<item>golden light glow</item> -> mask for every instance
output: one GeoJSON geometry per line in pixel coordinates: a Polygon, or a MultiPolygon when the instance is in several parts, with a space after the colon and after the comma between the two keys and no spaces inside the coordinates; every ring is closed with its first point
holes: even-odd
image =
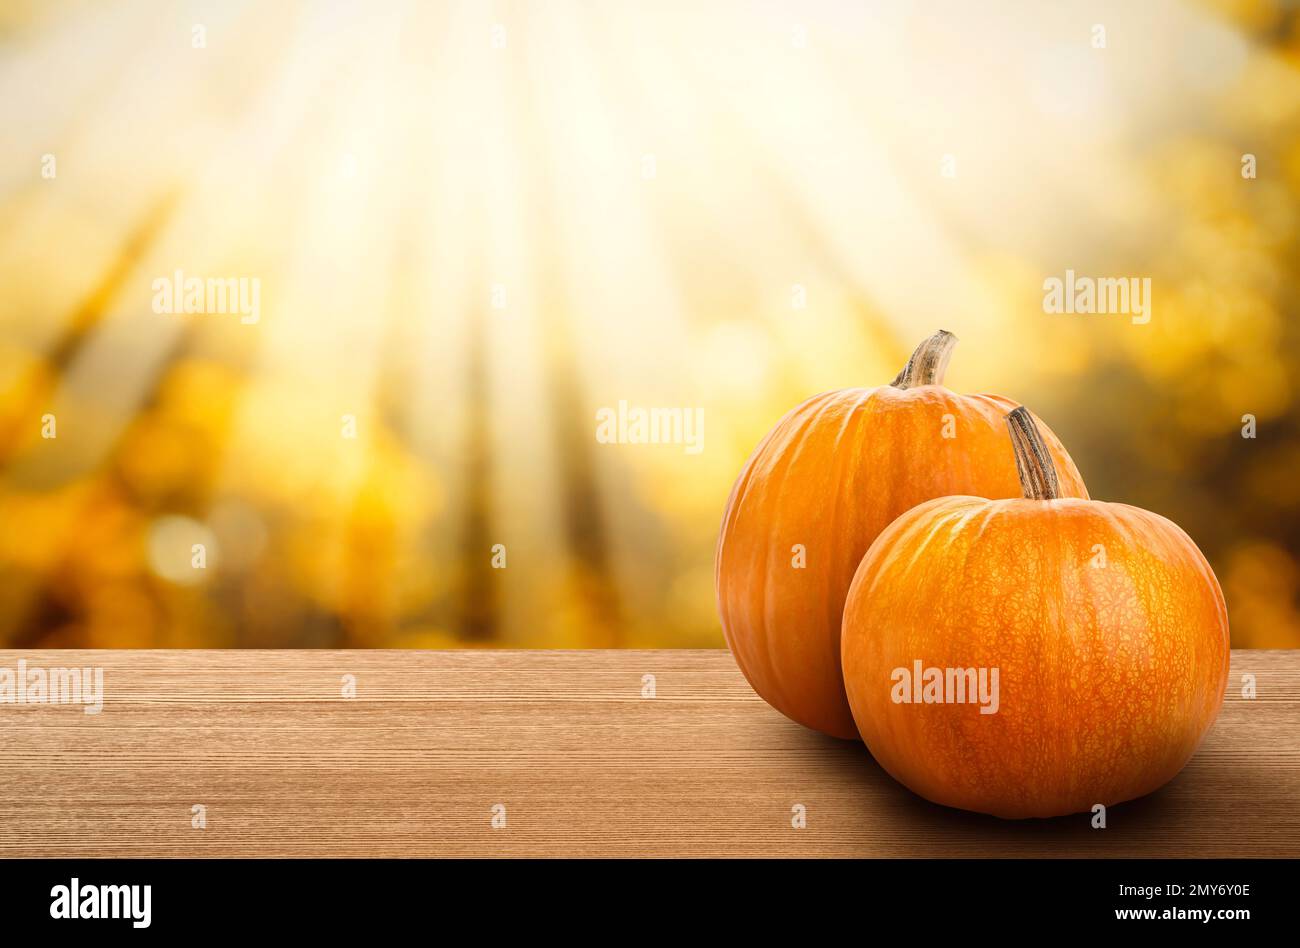
{"type": "Polygon", "coordinates": [[[723,500],[746,454],[783,412],[817,390],[888,382],[916,340],[942,326],[962,338],[948,384],[1006,394],[1032,405],[1068,443],[1095,497],[1147,506],[1181,523],[1210,556],[1228,591],[1235,645],[1299,645],[1300,493],[1295,472],[1300,186],[1300,28],[1282,2],[1041,4],[517,2],[7,3],[0,21],[0,519],[0,645],[429,646],[718,646],[711,555],[723,500]],[[1066,273],[1152,278],[1153,319],[1044,313],[1043,280],[1066,273]],[[619,404],[704,410],[704,449],[598,442],[595,412],[619,404]],[[155,280],[184,276],[258,281],[258,313],[157,313],[155,280]],[[202,577],[185,574],[194,542],[212,553],[202,577]],[[1257,417],[1258,438],[1241,438],[1244,414],[1257,417]],[[1257,157],[1257,177],[1242,177],[1244,153],[1257,157]]]}

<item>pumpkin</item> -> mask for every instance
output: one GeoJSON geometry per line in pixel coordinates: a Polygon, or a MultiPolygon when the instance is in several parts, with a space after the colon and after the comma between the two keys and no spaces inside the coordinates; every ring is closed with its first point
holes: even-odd
{"type": "MultiPolygon", "coordinates": [[[[717,602],[725,638],[740,668],[757,693],[779,711],[799,723],[840,738],[857,739],[858,733],[845,693],[840,662],[840,626],[845,598],[859,561],[880,532],[900,514],[926,500],[955,493],[1012,498],[1020,492],[1005,417],[1015,403],[996,395],[958,395],[941,385],[956,337],[942,330],[921,343],[893,382],[884,386],[833,391],[812,397],[787,414],[759,445],[743,467],[727,502],[715,556],[717,602]]],[[[1044,435],[1061,474],[1062,489],[1072,496],[1088,496],[1082,480],[1062,445],[1046,430],[1044,435]]]]}
{"type": "Polygon", "coordinates": [[[841,653],[849,703],[868,750],[886,771],[919,795],[939,804],[1011,818],[1052,817],[1113,805],[1152,792],[1175,776],[1192,755],[1222,704],[1229,666],[1229,630],[1224,600],[1213,572],[1193,541],[1174,523],[1154,513],[1124,504],[1063,497],[1050,452],[1028,412],[1020,407],[1009,416],[1024,498],[995,500],[966,496],[938,498],[905,513],[880,535],[860,564],[846,601],[841,653]]]}

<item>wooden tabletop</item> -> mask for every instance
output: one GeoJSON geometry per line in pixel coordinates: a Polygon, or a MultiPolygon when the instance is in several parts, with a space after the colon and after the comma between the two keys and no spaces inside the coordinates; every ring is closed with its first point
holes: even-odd
{"type": "Polygon", "coordinates": [[[536,651],[0,651],[0,668],[102,666],[106,696],[101,713],[87,716],[81,706],[0,703],[0,856],[434,856],[439,855],[706,856],[1300,856],[1300,651],[1233,651],[1228,700],[1199,752],[1179,777],[1155,795],[1111,809],[1106,830],[1091,829],[1088,815],[1045,821],[1010,822],[938,807],[917,798],[882,771],[860,744],[828,739],[788,721],[755,696],[725,650],[560,652],[536,651]],[[1242,698],[1241,678],[1254,675],[1257,698],[1242,698]],[[801,805],[807,826],[792,825],[801,805]],[[351,675],[356,697],[343,697],[351,675]]]}

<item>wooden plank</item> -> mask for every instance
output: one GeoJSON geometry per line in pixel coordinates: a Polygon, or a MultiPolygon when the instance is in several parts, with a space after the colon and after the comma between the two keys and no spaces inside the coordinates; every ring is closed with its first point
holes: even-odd
{"type": "Polygon", "coordinates": [[[726,651],[116,651],[0,652],[0,668],[98,665],[105,669],[106,704],[97,716],[74,706],[0,704],[0,856],[433,856],[437,855],[704,856],[1296,856],[1300,854],[1300,651],[1235,651],[1226,706],[1199,753],[1179,777],[1157,794],[1110,810],[1107,830],[1092,830],[1087,816],[1014,823],[942,808],[920,800],[884,774],[860,745],[819,736],[784,719],[754,695],[726,651]],[[1246,672],[1257,676],[1257,699],[1242,699],[1239,680],[1246,672]],[[206,805],[207,828],[191,828],[193,804],[206,805]],[[793,805],[806,806],[807,828],[790,825],[793,805]],[[492,828],[492,807],[505,804],[506,827],[492,828]],[[344,675],[356,676],[356,698],[341,696],[344,675]],[[642,697],[645,675],[654,675],[655,697],[642,697]]]}

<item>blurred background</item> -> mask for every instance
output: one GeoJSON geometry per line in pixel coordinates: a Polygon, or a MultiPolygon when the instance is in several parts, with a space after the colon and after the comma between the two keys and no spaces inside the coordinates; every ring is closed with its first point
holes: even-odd
{"type": "Polygon", "coordinates": [[[1068,444],[1095,497],[1145,506],[1180,523],[1207,553],[1225,589],[1236,647],[1300,647],[1300,306],[1300,12],[1283,0],[1118,3],[574,2],[3,0],[0,24],[0,646],[163,647],[721,646],[713,593],[713,547],[725,497],[748,452],[787,409],[816,391],[888,383],[919,339],[941,326],[961,337],[947,380],[954,390],[998,392],[1030,404],[1068,444]],[[1066,273],[1152,278],[1152,319],[1044,313],[1042,282],[1066,273]],[[598,441],[596,412],[620,405],[703,409],[703,449],[598,441]],[[156,312],[154,281],[183,275],[259,281],[259,314],[156,312]]]}

